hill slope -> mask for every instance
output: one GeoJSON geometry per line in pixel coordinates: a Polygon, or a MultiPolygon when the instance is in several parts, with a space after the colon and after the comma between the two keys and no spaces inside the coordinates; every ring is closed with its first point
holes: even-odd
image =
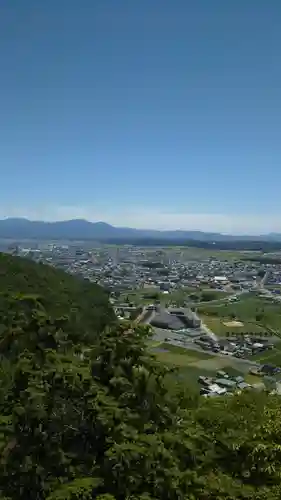
{"type": "Polygon", "coordinates": [[[53,317],[65,315],[70,316],[72,321],[76,324],[82,325],[84,330],[98,333],[102,331],[107,324],[114,320],[114,314],[109,302],[106,292],[98,285],[89,283],[85,280],[69,275],[62,271],[43,264],[38,264],[26,259],[5,254],[0,253],[0,312],[7,309],[7,304],[11,299],[12,296],[26,294],[38,297],[49,315],[53,317]]]}
{"type": "Polygon", "coordinates": [[[95,333],[113,318],[105,294],[101,289],[51,268],[7,255],[0,255],[0,400],[0,500],[7,500],[237,500],[280,500],[281,436],[280,397],[263,393],[247,392],[230,397],[199,399],[184,388],[175,370],[171,372],[148,353],[145,344],[148,331],[144,326],[116,322],[101,335],[85,338],[85,329],[95,333]],[[39,301],[27,296],[14,297],[20,293],[40,293],[45,310],[39,301]],[[73,310],[74,328],[69,318],[64,321],[55,314],[68,313],[73,310]],[[76,330],[75,338],[69,335],[76,330]]]}

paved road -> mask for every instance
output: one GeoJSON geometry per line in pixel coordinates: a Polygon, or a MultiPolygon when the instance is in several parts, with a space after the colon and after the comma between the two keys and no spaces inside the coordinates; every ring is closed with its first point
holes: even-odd
{"type": "Polygon", "coordinates": [[[154,330],[155,332],[154,339],[160,343],[167,342],[172,345],[183,348],[183,349],[192,350],[200,353],[204,353],[210,356],[215,358],[217,357],[226,360],[228,360],[231,365],[235,367],[235,365],[242,367],[247,368],[247,372],[251,367],[256,367],[260,365],[257,362],[242,358],[237,358],[234,356],[226,355],[221,352],[217,353],[208,350],[204,350],[193,342],[192,339],[185,338],[185,343],[179,341],[178,335],[173,332],[168,332],[166,330],[155,328],[154,330]],[[169,340],[166,340],[168,336],[169,340]]]}
{"type": "Polygon", "coordinates": [[[143,310],[136,320],[137,324],[138,323],[149,325],[152,320],[155,314],[155,311],[153,310],[149,310],[145,307],[144,306],[143,310]]]}
{"type": "Polygon", "coordinates": [[[257,278],[256,281],[255,286],[256,290],[264,290],[264,286],[266,283],[269,275],[269,271],[266,271],[266,272],[263,277],[263,278],[258,281],[257,282],[257,278]]]}
{"type": "Polygon", "coordinates": [[[261,281],[260,285],[263,290],[264,286],[266,283],[268,279],[269,275],[269,271],[267,271],[261,281]]]}
{"type": "Polygon", "coordinates": [[[204,324],[201,319],[201,329],[204,334],[209,336],[214,342],[217,342],[218,340],[218,338],[216,334],[205,324],[204,324]]]}

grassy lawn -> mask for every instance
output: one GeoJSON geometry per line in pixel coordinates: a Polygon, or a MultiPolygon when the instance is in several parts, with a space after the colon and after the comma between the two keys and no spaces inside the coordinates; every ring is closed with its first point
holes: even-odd
{"type": "Polygon", "coordinates": [[[182,347],[173,345],[168,343],[162,343],[160,347],[172,353],[185,356],[189,356],[194,357],[198,360],[206,359],[210,359],[212,356],[208,354],[208,353],[190,349],[186,349],[182,347]]]}
{"type": "Polygon", "coordinates": [[[253,385],[262,381],[263,379],[262,377],[253,375],[251,374],[247,374],[245,377],[245,382],[251,385],[253,385]]]}
{"type": "Polygon", "coordinates": [[[214,316],[200,315],[200,317],[205,324],[216,334],[219,336],[225,336],[228,331],[229,333],[230,329],[223,324],[223,320],[225,320],[214,316]]]}
{"type": "Polygon", "coordinates": [[[194,363],[198,360],[195,356],[178,354],[170,352],[166,351],[168,352],[158,352],[157,355],[157,359],[162,362],[169,365],[173,365],[179,367],[183,367],[189,365],[190,363],[194,363]]]}
{"type": "Polygon", "coordinates": [[[171,363],[177,364],[177,360],[179,365],[185,364],[189,364],[191,362],[195,362],[201,360],[206,360],[212,358],[212,355],[208,354],[208,353],[182,347],[173,345],[167,342],[159,343],[158,341],[157,345],[153,345],[149,346],[151,350],[157,357],[166,358],[168,363],[173,362],[171,363]],[[175,361],[170,361],[173,359],[175,361]]]}
{"type": "Polygon", "coordinates": [[[161,346],[162,342],[155,340],[148,340],[146,343],[149,349],[155,348],[161,346]]]}
{"type": "Polygon", "coordinates": [[[203,359],[204,360],[209,359],[212,357],[206,353],[193,350],[186,349],[166,343],[162,343],[152,349],[152,351],[156,356],[158,360],[166,364],[180,367],[183,367],[196,362],[203,359]]]}

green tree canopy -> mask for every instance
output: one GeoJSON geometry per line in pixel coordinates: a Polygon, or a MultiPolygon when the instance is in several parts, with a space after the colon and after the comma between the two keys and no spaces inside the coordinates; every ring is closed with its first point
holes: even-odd
{"type": "Polygon", "coordinates": [[[0,498],[8,500],[138,500],[280,499],[281,433],[280,396],[247,392],[229,397],[209,399],[195,398],[180,380],[176,370],[172,371],[160,364],[146,349],[147,328],[112,321],[111,314],[101,334],[98,316],[96,328],[93,318],[92,329],[96,333],[88,338],[89,322],[75,321],[75,336],[72,323],[73,311],[68,316],[66,309],[61,316],[55,307],[34,296],[15,295],[13,288],[7,310],[2,309],[2,328],[0,338],[0,498]]]}
{"type": "Polygon", "coordinates": [[[79,330],[81,334],[93,336],[103,331],[106,325],[115,320],[114,314],[109,302],[107,293],[99,286],[82,279],[72,276],[50,266],[35,263],[29,260],[0,253],[0,313],[2,320],[0,318],[0,329],[5,318],[12,318],[17,310],[21,311],[24,305],[22,299],[20,305],[16,304],[23,294],[25,302],[28,298],[38,300],[51,317],[67,316],[74,331],[79,330]]]}

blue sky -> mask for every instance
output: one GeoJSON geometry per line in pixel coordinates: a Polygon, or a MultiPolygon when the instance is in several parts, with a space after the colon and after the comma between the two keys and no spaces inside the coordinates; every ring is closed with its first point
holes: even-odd
{"type": "Polygon", "coordinates": [[[0,216],[26,216],[33,219],[57,220],[78,217],[138,227],[198,229],[237,233],[255,233],[281,230],[281,3],[277,0],[211,0],[58,0],[2,0],[0,20],[0,62],[1,66],[0,93],[0,216]]]}

